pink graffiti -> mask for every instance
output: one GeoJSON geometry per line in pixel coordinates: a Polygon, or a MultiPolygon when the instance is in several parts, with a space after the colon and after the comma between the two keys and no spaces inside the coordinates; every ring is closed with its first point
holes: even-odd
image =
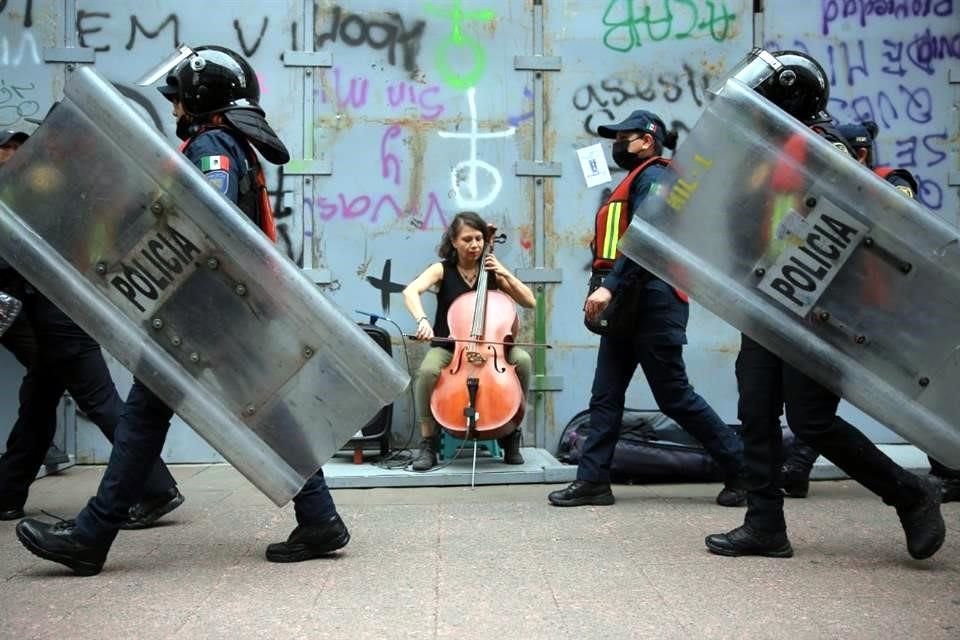
{"type": "Polygon", "coordinates": [[[425,120],[433,120],[439,117],[444,111],[444,106],[433,101],[434,97],[439,93],[440,88],[437,84],[425,88],[421,88],[415,84],[404,81],[400,81],[387,85],[386,90],[387,104],[393,108],[404,106],[414,106],[420,110],[420,116],[425,120]]]}
{"type": "Polygon", "coordinates": [[[388,140],[400,137],[402,130],[399,125],[394,124],[387,129],[382,138],[380,147],[381,167],[381,174],[384,179],[391,180],[391,173],[393,183],[399,186],[401,179],[401,170],[399,158],[394,154],[387,151],[388,140]]]}
{"type": "Polygon", "coordinates": [[[395,218],[410,217],[417,221],[420,229],[433,229],[434,217],[438,228],[446,228],[447,221],[437,193],[432,191],[427,194],[426,212],[421,204],[412,210],[407,210],[400,206],[392,194],[363,194],[351,196],[342,192],[333,197],[319,196],[315,198],[304,198],[303,202],[305,211],[311,217],[315,214],[321,221],[330,221],[335,219],[350,220],[363,220],[374,225],[379,222],[381,213],[392,211],[395,218]]]}
{"type": "MultiPolygon", "coordinates": [[[[333,68],[335,100],[338,108],[342,109],[346,107],[361,108],[365,106],[368,100],[369,80],[361,76],[353,76],[349,78],[349,86],[345,88],[340,70],[337,66],[333,68]]],[[[319,90],[321,100],[325,105],[329,101],[325,84],[319,90]]]]}

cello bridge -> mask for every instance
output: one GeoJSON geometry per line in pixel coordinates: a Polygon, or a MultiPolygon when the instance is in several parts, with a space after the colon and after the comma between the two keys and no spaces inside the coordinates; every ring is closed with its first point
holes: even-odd
{"type": "Polygon", "coordinates": [[[480,352],[471,350],[467,352],[466,356],[468,361],[472,365],[477,366],[481,366],[485,363],[486,359],[484,355],[480,352]]]}

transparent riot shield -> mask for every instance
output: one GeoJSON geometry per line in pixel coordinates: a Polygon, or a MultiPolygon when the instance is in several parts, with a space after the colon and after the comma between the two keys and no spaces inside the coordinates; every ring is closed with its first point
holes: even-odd
{"type": "Polygon", "coordinates": [[[729,79],[677,151],[668,180],[648,197],[620,245],[622,251],[657,275],[688,292],[699,303],[947,465],[960,467],[960,286],[960,244],[957,231],[735,79],[729,79]]]}
{"type": "Polygon", "coordinates": [[[326,460],[375,414],[404,390],[410,379],[356,324],[340,313],[244,215],[216,191],[193,166],[130,108],[125,99],[91,68],[70,71],[64,99],[31,138],[0,170],[0,254],[114,355],[278,506],[288,501],[326,460]]]}

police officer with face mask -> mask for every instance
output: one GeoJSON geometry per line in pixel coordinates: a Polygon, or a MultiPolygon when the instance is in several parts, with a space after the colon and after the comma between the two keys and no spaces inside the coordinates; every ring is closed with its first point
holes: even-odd
{"type": "MultiPolygon", "coordinates": [[[[743,525],[725,533],[708,535],[705,542],[709,552],[730,556],[756,555],[772,557],[793,556],[784,518],[781,467],[783,459],[780,415],[785,410],[789,428],[851,477],[881,497],[885,503],[895,507],[905,534],[908,552],[916,560],[931,557],[944,542],[945,526],[940,510],[940,495],[936,485],[899,467],[858,430],[835,416],[840,398],[743,334],[741,349],[736,362],[739,397],[739,413],[743,426],[748,489],[748,507],[743,525]]],[[[734,76],[839,148],[849,147],[833,126],[825,110],[828,100],[828,81],[821,65],[805,53],[786,51],[772,53],[756,49],[734,76]]],[[[806,150],[801,136],[785,141],[782,152],[801,164],[806,150]]],[[[780,210],[770,210],[767,217],[780,216],[780,210]]]]}
{"type": "MultiPolygon", "coordinates": [[[[172,66],[162,65],[167,72],[165,85],[158,89],[172,104],[182,151],[223,195],[235,203],[270,239],[277,239],[260,158],[281,165],[290,159],[286,148],[267,121],[259,104],[260,90],[254,70],[244,58],[232,50],[217,46],[203,46],[193,49],[182,47],[172,66]]],[[[159,456],[174,411],[137,379],[130,391],[111,458],[97,493],[74,520],[51,525],[35,520],[23,520],[17,527],[18,538],[35,555],[67,565],[80,575],[99,574],[126,510],[144,486],[145,476],[144,463],[159,456]]],[[[337,512],[321,469],[316,472],[293,499],[298,524],[286,541],[267,546],[266,559],[276,562],[297,562],[327,555],[347,544],[351,536],[337,512]]]]}
{"type": "Polygon", "coordinates": [[[644,198],[656,188],[669,162],[660,156],[664,148],[675,149],[677,137],[675,132],[667,130],[661,118],[649,111],[637,110],[621,123],[598,127],[599,136],[615,139],[612,152],[615,163],[629,173],[597,213],[593,253],[594,284],[600,284],[585,301],[587,326],[593,329],[616,295],[630,301],[631,310],[621,306],[623,333],[602,330],[590,403],[590,423],[578,465],[577,479],[566,488],[550,493],[547,500],[555,506],[609,505],[615,501],[610,486],[610,468],[621,426],[627,388],[639,364],[660,410],[700,441],[725,473],[725,486],[715,500],[722,506],[741,506],[746,499],[742,486],[742,444],[738,433],[723,421],[689,383],[682,354],[689,311],[687,297],[619,252],[618,242],[644,198]]]}

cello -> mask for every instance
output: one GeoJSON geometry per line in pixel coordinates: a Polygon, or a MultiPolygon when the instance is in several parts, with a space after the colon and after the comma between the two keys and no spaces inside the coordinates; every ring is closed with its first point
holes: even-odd
{"type": "Polygon", "coordinates": [[[488,288],[489,273],[484,267],[485,258],[494,248],[496,227],[488,224],[484,249],[479,259],[476,289],[462,294],[455,299],[448,311],[447,317],[451,340],[454,344],[454,354],[449,367],[443,369],[431,395],[430,407],[433,417],[442,428],[456,438],[464,440],[499,439],[513,432],[523,417],[525,405],[524,392],[515,369],[506,359],[506,351],[518,331],[519,323],[514,300],[506,293],[488,288]]]}

